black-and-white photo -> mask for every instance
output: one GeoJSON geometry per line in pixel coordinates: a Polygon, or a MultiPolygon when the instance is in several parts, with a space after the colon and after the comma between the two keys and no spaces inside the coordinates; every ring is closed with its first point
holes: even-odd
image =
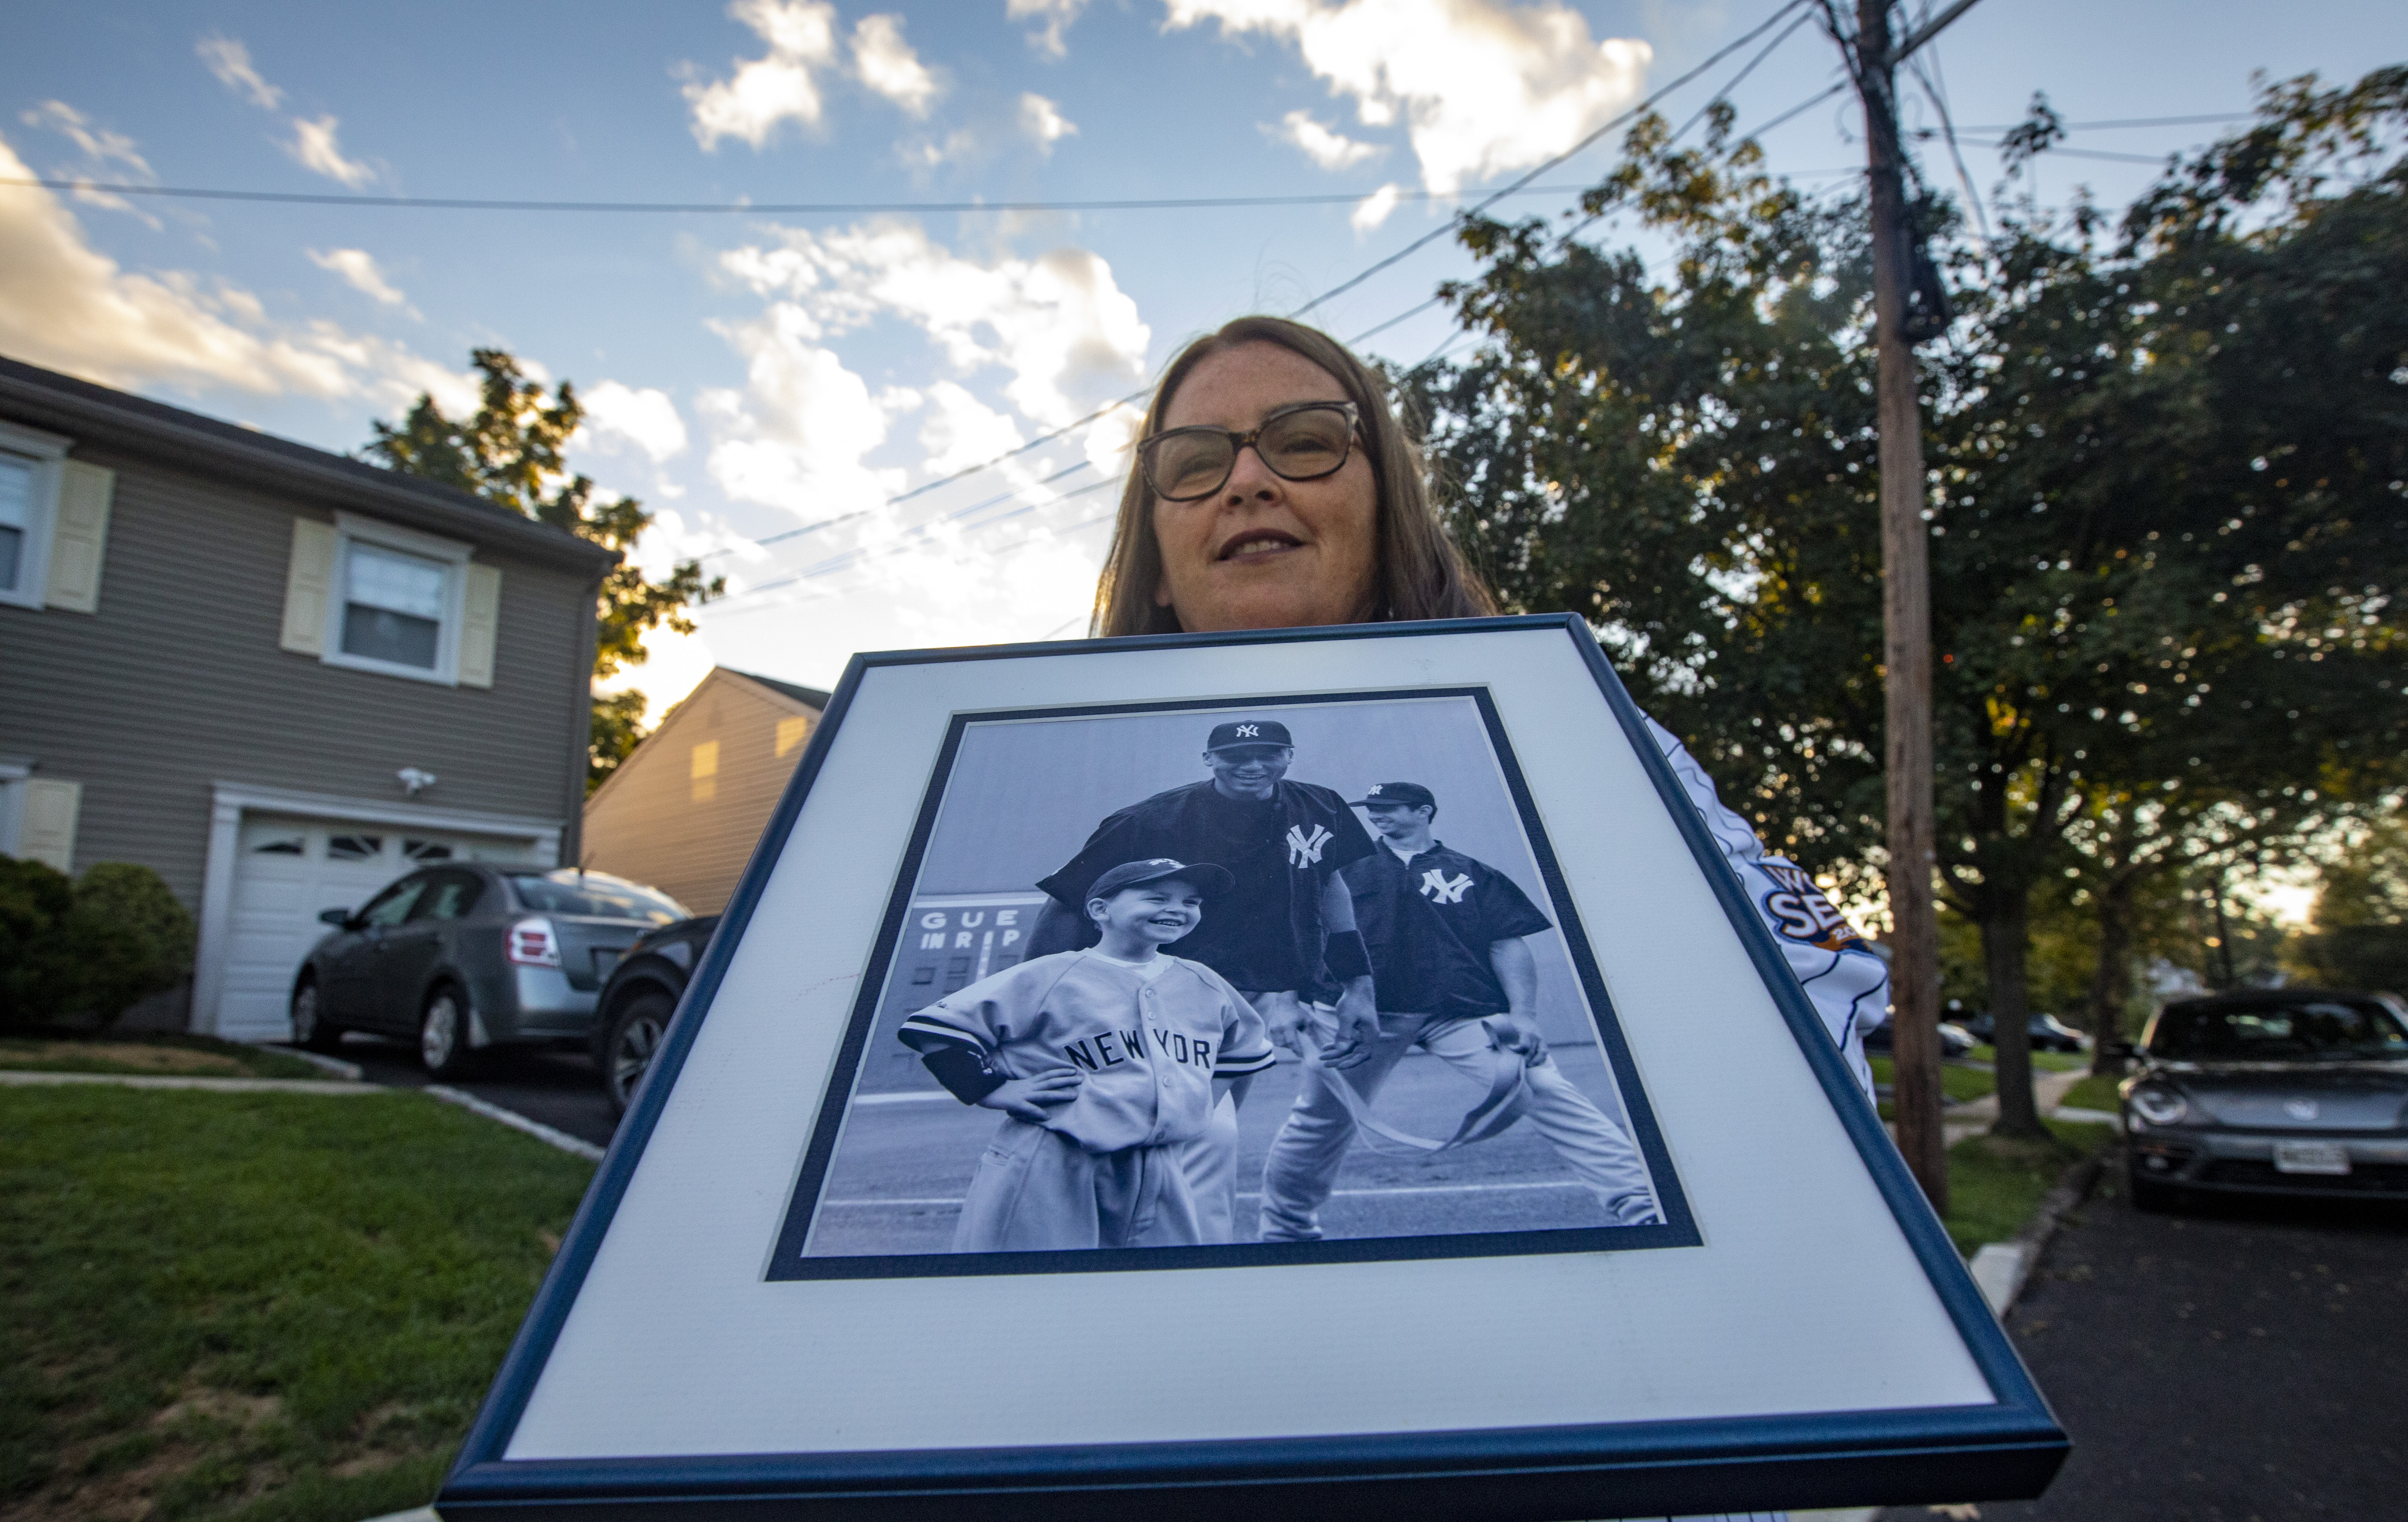
{"type": "Polygon", "coordinates": [[[1500,725],[1480,691],[1451,690],[1222,704],[965,716],[955,720],[779,1243],[770,1279],[1143,1267],[1659,1246],[1695,1238],[1622,1038],[1500,725]]]}

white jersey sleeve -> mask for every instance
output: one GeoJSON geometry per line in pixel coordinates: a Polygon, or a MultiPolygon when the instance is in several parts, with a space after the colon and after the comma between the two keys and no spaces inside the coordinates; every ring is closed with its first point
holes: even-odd
{"type": "Polygon", "coordinates": [[[1887,965],[1800,867],[1784,858],[1768,853],[1746,820],[1720,802],[1714,784],[1676,736],[1649,718],[1649,731],[1757,912],[1867,1096],[1873,1095],[1871,1074],[1862,1049],[1862,1033],[1887,1019],[1889,989],[1887,965]]]}

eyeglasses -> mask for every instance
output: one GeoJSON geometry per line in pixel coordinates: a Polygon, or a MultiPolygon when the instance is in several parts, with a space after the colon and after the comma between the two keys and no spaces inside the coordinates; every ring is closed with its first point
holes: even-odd
{"type": "Polygon", "coordinates": [[[1253,446],[1267,468],[1290,482],[1317,479],[1336,473],[1348,462],[1360,416],[1353,402],[1310,402],[1287,407],[1268,415],[1255,430],[1242,433],[1207,425],[1169,429],[1144,441],[1138,449],[1139,462],[1149,488],[1159,499],[1174,502],[1196,501],[1213,494],[1231,478],[1240,451],[1253,446]]]}

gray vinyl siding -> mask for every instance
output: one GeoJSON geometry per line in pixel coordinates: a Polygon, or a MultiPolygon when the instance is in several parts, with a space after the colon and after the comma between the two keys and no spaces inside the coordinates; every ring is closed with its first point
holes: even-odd
{"type": "Polygon", "coordinates": [[[416,765],[440,779],[414,802],[435,807],[557,819],[573,837],[584,727],[592,608],[584,574],[480,543],[474,557],[503,574],[493,688],[456,688],[333,666],[279,647],[294,518],[331,521],[336,506],[380,518],[373,505],[336,499],[306,504],[82,444],[71,455],[117,471],[96,615],[0,606],[0,751],[37,760],[37,775],[83,784],[74,861],[133,861],[154,867],[189,906],[199,909],[214,781],[398,804],[406,800],[395,771],[416,765]]]}
{"type": "Polygon", "coordinates": [[[804,749],[802,743],[778,757],[775,737],[780,720],[801,716],[817,724],[816,712],[729,672],[715,669],[628,758],[585,807],[582,864],[655,886],[700,915],[724,909],[804,749]],[[697,802],[692,773],[693,747],[715,739],[721,747],[712,797],[697,802]]]}

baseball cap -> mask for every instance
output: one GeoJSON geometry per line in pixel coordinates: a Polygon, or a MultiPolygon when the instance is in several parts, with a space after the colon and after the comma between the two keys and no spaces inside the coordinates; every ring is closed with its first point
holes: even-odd
{"type": "Polygon", "coordinates": [[[1293,742],[1285,726],[1280,722],[1266,720],[1240,720],[1220,724],[1211,730],[1207,749],[1217,749],[1244,745],[1268,745],[1293,747],[1293,742]]]}
{"type": "Polygon", "coordinates": [[[1165,858],[1130,861],[1109,869],[1097,877],[1085,895],[1086,899],[1109,898],[1125,888],[1177,876],[1192,882],[1207,898],[1228,893],[1235,886],[1233,877],[1225,868],[1210,863],[1187,864],[1165,858]]]}
{"type": "Polygon", "coordinates": [[[1351,801],[1352,806],[1364,807],[1378,804],[1435,807],[1435,795],[1426,788],[1412,782],[1385,782],[1372,785],[1362,799],[1351,801]]]}

